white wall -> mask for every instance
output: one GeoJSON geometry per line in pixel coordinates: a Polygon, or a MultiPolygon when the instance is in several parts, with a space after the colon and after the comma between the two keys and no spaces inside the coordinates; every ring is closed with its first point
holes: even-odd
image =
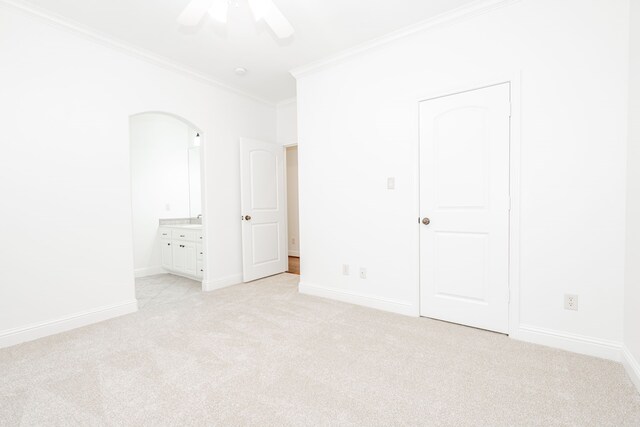
{"type": "MultiPolygon", "coordinates": [[[[190,191],[189,146],[195,131],[182,121],[169,115],[152,113],[136,115],[131,118],[131,155],[134,268],[137,276],[162,273],[158,227],[160,218],[190,218],[190,191]]],[[[193,197],[201,198],[200,193],[193,197]]],[[[195,181],[200,182],[199,175],[195,181]]]]}
{"type": "Polygon", "coordinates": [[[280,145],[287,145],[296,144],[298,140],[297,129],[297,105],[294,99],[277,104],[277,140],[280,145]]]}
{"type": "MultiPolygon", "coordinates": [[[[0,7],[0,138],[2,150],[0,157],[0,199],[2,203],[0,230],[4,244],[0,246],[0,346],[26,337],[24,328],[79,314],[102,313],[120,307],[135,309],[134,301],[131,196],[129,164],[129,117],[136,113],[152,111],[170,112],[188,120],[203,131],[206,138],[203,149],[206,182],[205,219],[208,287],[213,287],[241,281],[241,253],[239,195],[239,136],[268,140],[276,140],[276,113],[275,108],[151,63],[5,5],[0,7]]],[[[64,323],[51,326],[47,331],[59,330],[64,323]]],[[[76,325],[80,320],[66,320],[76,325]]]]}
{"type": "Polygon", "coordinates": [[[640,4],[636,1],[631,1],[630,87],[630,101],[627,190],[627,249],[626,266],[624,340],[625,348],[626,366],[640,391],[640,221],[640,77],[640,4]]]}
{"type": "Polygon", "coordinates": [[[418,181],[417,177],[418,101],[433,95],[474,87],[480,82],[499,81],[517,72],[521,75],[521,197],[520,291],[519,318],[510,320],[521,338],[614,358],[619,357],[623,333],[623,297],[625,238],[625,191],[628,59],[628,2],[604,0],[520,0],[495,10],[440,25],[297,76],[300,185],[300,229],[303,290],[410,314],[418,314],[418,181]],[[563,310],[563,294],[579,294],[579,312],[563,310]],[[387,176],[396,176],[396,191],[385,190],[387,176]],[[368,268],[368,278],[362,281],[354,272],[360,266],[368,268]],[[352,275],[342,276],[341,264],[351,264],[352,275]]]}
{"type": "Polygon", "coordinates": [[[288,236],[288,250],[290,256],[300,256],[299,247],[299,211],[298,206],[299,202],[298,197],[298,150],[296,146],[286,148],[287,194],[288,236]]]}

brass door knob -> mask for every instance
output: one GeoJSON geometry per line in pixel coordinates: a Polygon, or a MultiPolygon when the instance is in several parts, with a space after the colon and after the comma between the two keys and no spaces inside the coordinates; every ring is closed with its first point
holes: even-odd
{"type": "Polygon", "coordinates": [[[250,215],[246,215],[245,218],[246,221],[250,221],[251,220],[251,216],[250,215]]]}
{"type": "Polygon", "coordinates": [[[430,223],[430,219],[426,217],[422,219],[422,224],[427,225],[431,224],[430,223]]]}

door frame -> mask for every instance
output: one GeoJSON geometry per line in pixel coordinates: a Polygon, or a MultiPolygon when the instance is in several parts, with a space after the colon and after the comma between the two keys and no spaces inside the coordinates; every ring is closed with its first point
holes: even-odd
{"type": "MultiPolygon", "coordinates": [[[[288,180],[287,157],[287,149],[293,147],[299,147],[298,142],[291,142],[293,143],[283,144],[282,147],[284,155],[284,173],[285,187],[284,191],[285,195],[285,204],[287,208],[285,212],[285,220],[287,239],[287,257],[289,257],[289,253],[288,249],[289,241],[288,216],[288,180]]],[[[301,254],[300,243],[300,236],[298,236],[298,257],[299,259],[301,254]]],[[[300,211],[298,205],[298,220],[300,223],[300,211]]],[[[299,188],[299,173],[298,175],[298,190],[299,188]]],[[[298,204],[299,206],[299,199],[298,204]]]]}
{"type": "MultiPolygon", "coordinates": [[[[452,87],[446,90],[441,90],[427,94],[418,98],[416,104],[416,109],[418,120],[418,134],[416,152],[416,167],[417,187],[416,204],[417,217],[421,219],[420,204],[420,145],[419,110],[421,102],[477,90],[508,83],[510,88],[511,116],[510,120],[509,167],[509,192],[510,200],[509,223],[509,259],[508,288],[509,292],[508,313],[508,336],[517,338],[520,322],[520,270],[521,212],[521,70],[488,78],[473,81],[452,87]]],[[[418,254],[418,280],[416,293],[417,313],[420,317],[421,272],[420,267],[421,252],[419,233],[420,225],[416,223],[418,254]]]]}
{"type": "MultiPolygon", "coordinates": [[[[208,180],[206,164],[205,160],[207,147],[206,138],[206,134],[201,128],[182,116],[171,112],[160,110],[147,110],[128,115],[128,155],[129,159],[128,163],[129,183],[129,210],[131,214],[132,222],[130,233],[133,240],[133,180],[131,150],[132,139],[131,130],[131,120],[135,117],[148,114],[157,114],[167,116],[175,119],[187,125],[200,134],[200,174],[201,190],[200,194],[201,198],[202,229],[203,239],[202,245],[205,256],[202,261],[204,271],[201,280],[201,288],[202,292],[209,291],[209,267],[206,254],[210,253],[207,235],[207,217],[208,207],[206,195],[208,190],[207,185],[208,180]]],[[[135,256],[132,251],[131,257],[135,256]]],[[[134,281],[135,279],[135,268],[134,270],[134,281]]]]}

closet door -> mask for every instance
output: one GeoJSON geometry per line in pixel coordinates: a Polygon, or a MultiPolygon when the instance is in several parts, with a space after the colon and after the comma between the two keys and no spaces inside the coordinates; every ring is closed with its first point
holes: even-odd
{"type": "Polygon", "coordinates": [[[509,268],[509,208],[510,84],[503,84],[421,102],[420,107],[420,269],[420,315],[504,333],[508,332],[509,268]]]}

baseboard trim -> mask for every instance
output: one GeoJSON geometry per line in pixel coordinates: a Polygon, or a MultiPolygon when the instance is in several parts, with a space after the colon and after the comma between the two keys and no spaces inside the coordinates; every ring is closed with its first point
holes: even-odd
{"type": "Polygon", "coordinates": [[[156,266],[154,267],[150,267],[142,268],[134,270],[134,277],[136,278],[140,278],[155,275],[164,274],[169,272],[160,266],[156,266]]]}
{"type": "Polygon", "coordinates": [[[211,291],[242,283],[243,279],[242,273],[236,273],[238,274],[231,275],[221,278],[211,280],[203,281],[203,291],[211,291]]]}
{"type": "Polygon", "coordinates": [[[631,380],[634,384],[640,393],[640,361],[636,360],[628,348],[623,344],[622,351],[622,362],[631,380]]]}
{"type": "Polygon", "coordinates": [[[7,330],[0,332],[0,348],[7,347],[49,336],[92,324],[138,311],[137,300],[130,300],[120,303],[101,307],[52,320],[38,323],[27,326],[7,330]]]}
{"type": "Polygon", "coordinates": [[[299,251],[295,251],[289,250],[288,252],[288,256],[297,257],[299,257],[300,256],[299,251]]]}
{"type": "Polygon", "coordinates": [[[572,352],[606,359],[621,362],[622,343],[591,337],[527,325],[520,324],[517,334],[510,334],[510,337],[514,339],[560,349],[572,352]]]}
{"type": "Polygon", "coordinates": [[[419,314],[416,307],[412,304],[400,301],[366,295],[350,291],[313,285],[305,283],[299,283],[299,292],[303,294],[341,301],[344,302],[409,316],[417,317],[419,314]]]}

